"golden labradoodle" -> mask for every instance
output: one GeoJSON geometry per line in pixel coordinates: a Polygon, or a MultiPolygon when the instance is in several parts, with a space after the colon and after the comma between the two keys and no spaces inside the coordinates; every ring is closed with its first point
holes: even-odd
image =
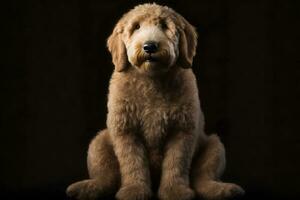
{"type": "Polygon", "coordinates": [[[221,199],[235,196],[243,193],[243,189],[236,184],[219,182],[219,178],[223,171],[225,164],[225,155],[224,148],[217,135],[207,136],[204,131],[204,119],[199,100],[196,79],[191,68],[197,44],[197,34],[194,27],[180,15],[168,7],[155,4],[146,4],[137,6],[122,17],[117,24],[107,42],[108,48],[112,55],[112,59],[115,67],[110,83],[108,99],[107,129],[101,131],[92,141],[89,146],[87,162],[90,179],[74,183],[68,187],[67,194],[78,199],[95,199],[116,193],[116,198],[120,200],[149,200],[156,190],[158,198],[162,200],[191,200],[196,196],[206,199],[221,199]]]}

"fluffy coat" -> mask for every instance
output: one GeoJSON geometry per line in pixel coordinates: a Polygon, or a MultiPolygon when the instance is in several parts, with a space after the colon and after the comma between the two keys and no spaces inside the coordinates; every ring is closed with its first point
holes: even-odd
{"type": "Polygon", "coordinates": [[[136,7],[121,18],[108,40],[108,48],[111,53],[115,69],[110,82],[108,100],[107,129],[101,131],[91,142],[88,152],[88,167],[90,178],[70,185],[67,190],[67,195],[82,199],[96,199],[108,195],[116,194],[116,198],[122,200],[141,200],[150,199],[156,191],[161,200],[189,200],[197,196],[206,199],[221,199],[231,197],[243,193],[242,188],[235,184],[218,181],[225,167],[225,153],[224,148],[217,135],[207,136],[204,131],[204,117],[200,107],[196,78],[191,68],[197,45],[197,35],[194,27],[172,9],[154,4],[145,4],[136,7]],[[155,33],[161,31],[153,36],[152,41],[161,33],[160,45],[161,51],[153,55],[158,62],[149,61],[149,56],[140,50],[141,40],[149,35],[134,33],[134,28],[140,31],[149,26],[160,27],[155,33]],[[130,47],[133,52],[131,56],[130,47]]]}

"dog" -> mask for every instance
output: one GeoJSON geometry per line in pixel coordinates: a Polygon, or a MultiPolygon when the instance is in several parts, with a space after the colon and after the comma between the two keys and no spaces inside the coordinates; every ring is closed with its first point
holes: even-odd
{"type": "Polygon", "coordinates": [[[95,199],[115,194],[116,198],[120,200],[143,200],[150,199],[157,192],[158,199],[165,200],[190,200],[197,196],[204,199],[221,199],[233,197],[245,193],[241,187],[232,183],[224,183],[219,180],[225,165],[225,152],[224,147],[217,135],[206,135],[204,131],[204,117],[201,111],[196,79],[191,67],[196,52],[197,40],[197,34],[195,29],[187,20],[170,8],[154,4],[148,4],[138,5],[123,16],[116,25],[107,42],[108,49],[112,55],[112,61],[115,67],[110,82],[108,100],[107,129],[100,131],[91,142],[89,146],[87,162],[90,179],[77,182],[67,187],[67,194],[78,199],[95,199]]]}

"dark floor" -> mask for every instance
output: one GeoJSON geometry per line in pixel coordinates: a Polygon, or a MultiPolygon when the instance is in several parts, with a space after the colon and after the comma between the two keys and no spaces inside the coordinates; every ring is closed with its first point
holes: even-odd
{"type": "MultiPolygon", "coordinates": [[[[13,191],[8,192],[8,191],[0,193],[0,199],[3,200],[15,200],[20,199],[41,200],[74,200],[74,199],[67,197],[64,192],[65,186],[58,187],[48,186],[50,187],[32,190],[20,191],[15,192],[13,191]]],[[[245,187],[246,192],[244,196],[235,198],[232,200],[261,200],[259,199],[266,200],[295,200],[300,199],[300,197],[298,196],[279,195],[275,195],[270,191],[265,190],[257,188],[249,188],[245,187]]],[[[100,200],[114,200],[113,196],[112,198],[103,198],[100,200]]]]}

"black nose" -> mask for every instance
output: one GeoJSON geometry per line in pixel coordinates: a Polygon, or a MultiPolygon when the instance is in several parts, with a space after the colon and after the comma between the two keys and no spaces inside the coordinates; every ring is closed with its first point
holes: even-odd
{"type": "Polygon", "coordinates": [[[146,42],[143,46],[143,48],[146,53],[154,53],[156,52],[158,48],[158,44],[157,43],[152,41],[150,41],[146,42]]]}

